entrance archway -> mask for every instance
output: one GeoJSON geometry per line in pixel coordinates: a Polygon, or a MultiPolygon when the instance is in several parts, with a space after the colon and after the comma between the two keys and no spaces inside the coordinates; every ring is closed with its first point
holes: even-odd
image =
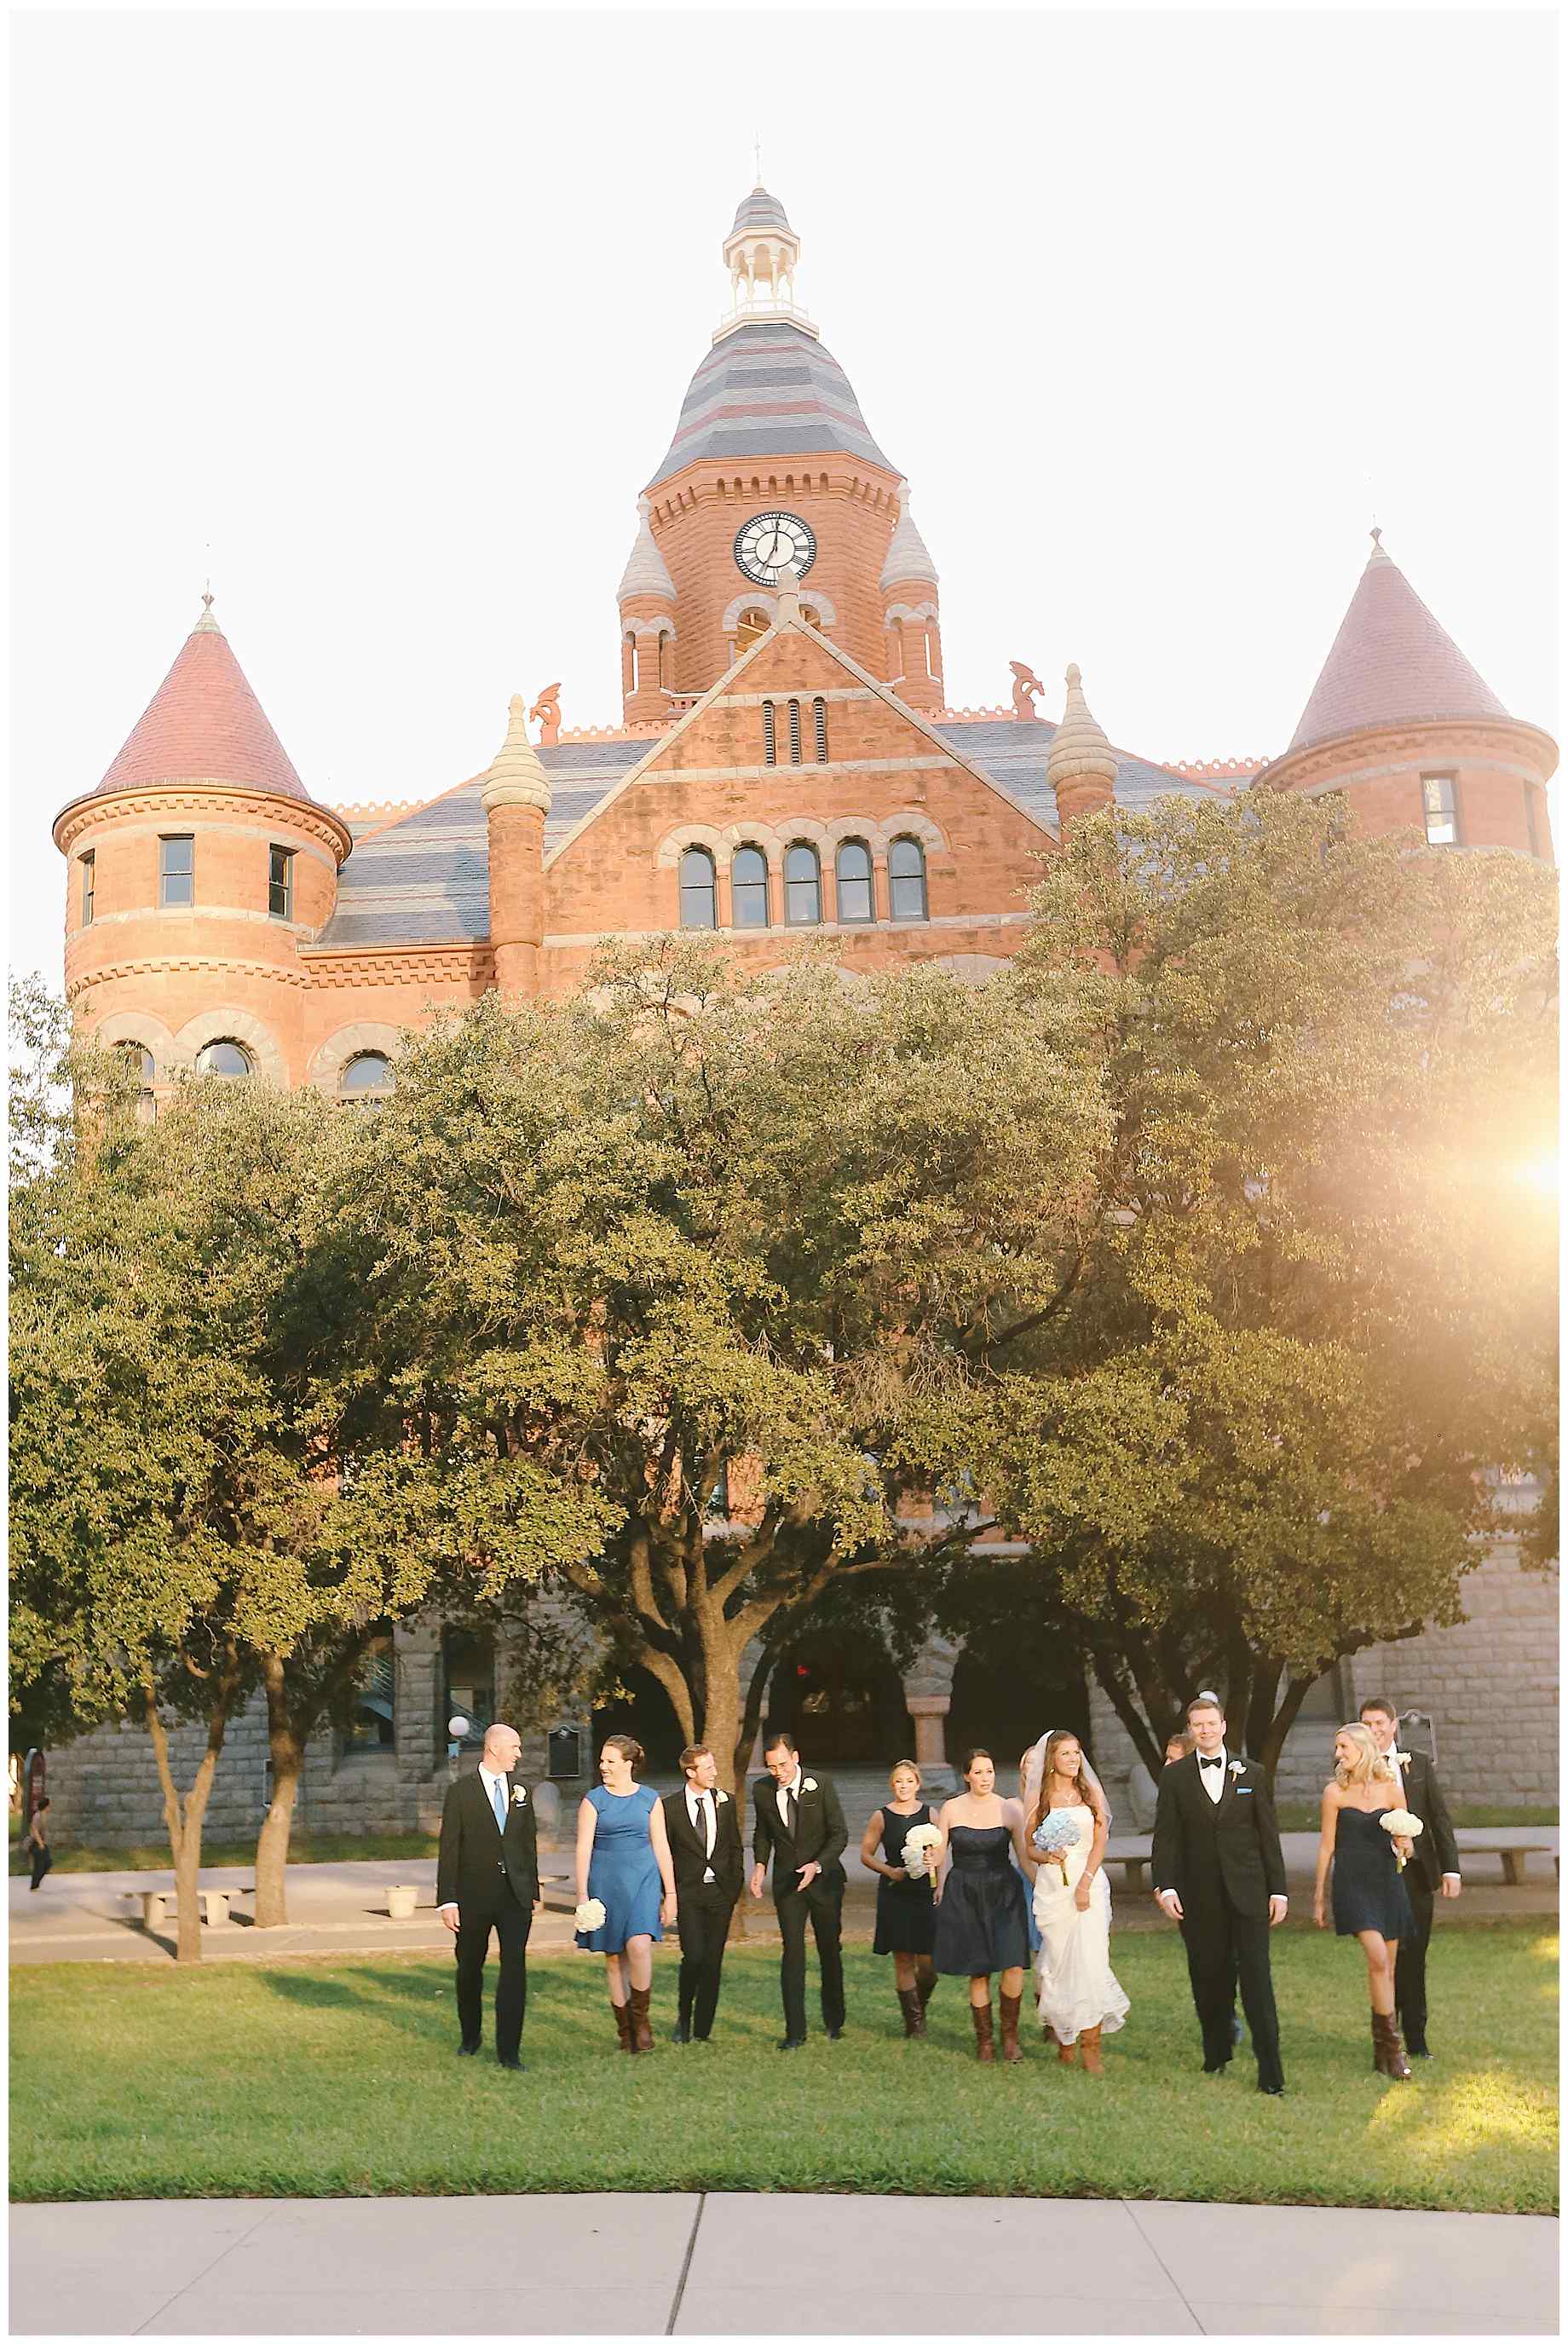
{"type": "Polygon", "coordinates": [[[787,1651],[773,1669],[766,1711],[766,1724],[789,1731],[804,1753],[824,1765],[887,1763],[913,1747],[913,1733],[900,1678],[883,1651],[869,1638],[848,1639],[826,1633],[803,1637],[787,1651]]]}

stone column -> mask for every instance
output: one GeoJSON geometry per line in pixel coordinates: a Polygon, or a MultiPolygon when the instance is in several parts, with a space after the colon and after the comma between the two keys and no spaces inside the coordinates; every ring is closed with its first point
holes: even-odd
{"type": "Polygon", "coordinates": [[[931,1637],[903,1680],[907,1712],[911,1719],[915,1758],[923,1772],[935,1773],[949,1770],[944,1721],[950,1709],[950,1687],[959,1648],[942,1637],[931,1637]]]}

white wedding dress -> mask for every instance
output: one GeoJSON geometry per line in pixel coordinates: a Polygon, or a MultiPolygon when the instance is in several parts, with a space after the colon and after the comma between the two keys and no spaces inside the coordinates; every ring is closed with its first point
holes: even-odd
{"type": "Polygon", "coordinates": [[[1131,2005],[1109,1963],[1111,1897],[1103,1865],[1092,1880],[1088,1910],[1079,1910],[1073,1894],[1089,1862],[1094,1833],[1094,1814],[1086,1804],[1075,1804],[1050,1809],[1051,1815],[1069,1815],[1079,1824],[1079,1842],[1067,1852],[1065,1882],[1061,1864],[1055,1857],[1041,1864],[1036,1876],[1033,1907],[1041,1943],[1036,1959],[1039,2017],[1062,2043],[1074,2043],[1084,2030],[1098,2026],[1108,2034],[1121,2028],[1131,2005]]]}

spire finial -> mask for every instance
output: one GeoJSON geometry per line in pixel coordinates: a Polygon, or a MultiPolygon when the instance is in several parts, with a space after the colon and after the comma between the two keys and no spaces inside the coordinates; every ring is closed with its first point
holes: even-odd
{"type": "Polygon", "coordinates": [[[761,159],[761,144],[759,133],[754,136],[755,178],[756,187],[761,187],[762,182],[761,159]]]}
{"type": "Polygon", "coordinates": [[[527,702],[521,694],[514,694],[509,701],[508,732],[504,742],[487,771],[480,795],[487,814],[498,807],[516,805],[533,806],[548,815],[553,803],[548,781],[527,732],[527,702]]]}
{"type": "Polygon", "coordinates": [[[214,598],[210,586],[210,576],[206,581],[202,597],[203,609],[202,615],[196,623],[195,631],[220,631],[212,612],[214,598]]]}
{"type": "Polygon", "coordinates": [[[1387,563],[1391,560],[1381,543],[1382,533],[1381,526],[1374,523],[1371,529],[1372,550],[1368,559],[1370,563],[1387,563]]]}

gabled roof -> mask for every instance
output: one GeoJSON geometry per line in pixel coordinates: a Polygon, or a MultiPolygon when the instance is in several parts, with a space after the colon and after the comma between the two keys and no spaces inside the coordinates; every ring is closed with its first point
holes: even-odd
{"type": "Polygon", "coordinates": [[[845,373],[818,338],[784,319],[774,318],[739,327],[713,347],[694,373],[669,449],[648,486],[652,488],[694,461],[779,463],[797,455],[844,452],[890,471],[895,470],[872,439],[845,373]]]}
{"type": "Polygon", "coordinates": [[[1381,547],[1381,532],[1374,531],[1373,549],[1289,746],[1291,753],[1351,732],[1390,724],[1447,718],[1506,717],[1508,712],[1381,547]]]}
{"type": "Polygon", "coordinates": [[[307,801],[311,798],[256,697],[226,637],[211,616],[209,604],[94,794],[176,781],[218,781],[307,801]]]}

